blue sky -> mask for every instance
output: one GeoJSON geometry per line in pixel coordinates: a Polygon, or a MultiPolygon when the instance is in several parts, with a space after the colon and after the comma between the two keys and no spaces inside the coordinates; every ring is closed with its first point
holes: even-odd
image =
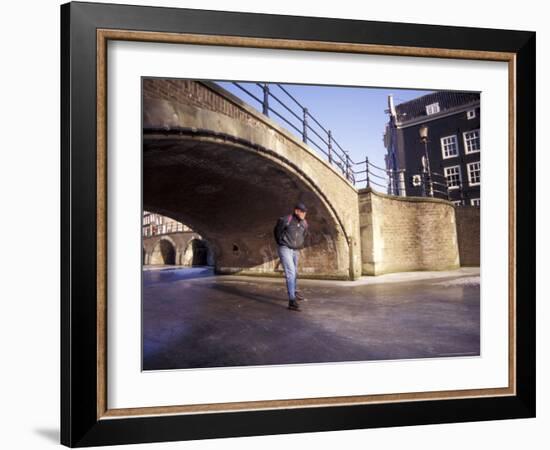
{"type": "MultiPolygon", "coordinates": [[[[395,105],[432,92],[428,90],[327,86],[283,84],[284,88],[296,98],[326,129],[330,129],[335,139],[349,154],[354,162],[363,161],[368,155],[369,161],[383,168],[385,150],[383,142],[383,135],[388,118],[387,109],[388,94],[393,94],[395,105]]],[[[261,111],[261,105],[241,90],[229,82],[217,82],[223,87],[257,109],[261,111]]],[[[282,91],[278,87],[271,85],[270,90],[301,116],[300,108],[282,91]]],[[[242,83],[246,88],[259,98],[264,98],[261,88],[253,83],[242,83]]],[[[270,98],[270,106],[282,113],[285,117],[292,118],[290,114],[274,100],[270,98]]],[[[297,132],[271,112],[270,117],[286,129],[297,135],[297,132]]],[[[299,122],[293,117],[293,122],[300,128],[299,122]]]]}

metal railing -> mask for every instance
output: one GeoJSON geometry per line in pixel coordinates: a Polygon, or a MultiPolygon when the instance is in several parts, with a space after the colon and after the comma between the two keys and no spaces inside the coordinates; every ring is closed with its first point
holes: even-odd
{"type": "Polygon", "coordinates": [[[337,167],[340,172],[353,184],[366,183],[367,188],[374,185],[386,190],[394,191],[398,189],[391,187],[398,171],[389,171],[376,166],[369,162],[368,158],[359,162],[354,162],[346,151],[335,138],[331,130],[324,126],[311,112],[306,106],[301,103],[282,85],[278,83],[247,83],[251,86],[245,86],[237,81],[231,83],[261,105],[262,113],[269,117],[271,113],[281,120],[300,136],[303,142],[316,149],[324,155],[329,163],[337,167]],[[261,89],[261,94],[257,94],[250,89],[253,85],[261,89]],[[360,174],[365,176],[359,180],[360,174]],[[365,167],[359,171],[361,166],[365,167]]]}
{"type": "Polygon", "coordinates": [[[423,174],[424,182],[424,187],[425,195],[433,197],[440,198],[450,199],[450,195],[447,176],[434,171],[431,172],[426,172],[423,174]]]}
{"type": "Polygon", "coordinates": [[[422,175],[422,195],[451,201],[458,206],[467,206],[464,185],[462,181],[463,180],[455,181],[451,184],[446,176],[437,172],[424,172],[422,175]]]}
{"type": "MultiPolygon", "coordinates": [[[[352,160],[348,153],[339,143],[330,129],[322,124],[311,112],[308,108],[304,105],[282,85],[278,83],[249,83],[231,82],[235,86],[260,105],[261,112],[267,116],[273,115],[277,117],[300,137],[304,143],[316,149],[326,157],[327,161],[338,169],[349,182],[356,186],[364,183],[363,186],[377,190],[382,190],[391,195],[402,196],[407,194],[405,170],[389,170],[371,163],[367,157],[362,161],[356,162],[352,160]],[[259,94],[253,91],[259,89],[259,94]]],[[[423,196],[453,200],[447,177],[428,168],[421,175],[422,179],[421,183],[423,196]]],[[[462,183],[460,183],[460,197],[464,203],[462,183]]]]}
{"type": "MultiPolygon", "coordinates": [[[[278,118],[300,136],[303,142],[318,150],[324,156],[331,165],[336,166],[346,179],[355,186],[364,183],[364,186],[376,190],[382,190],[391,195],[402,196],[406,195],[406,175],[405,170],[390,170],[371,163],[367,157],[362,161],[356,162],[352,160],[348,153],[335,138],[330,128],[322,125],[306,106],[301,103],[282,85],[278,83],[247,83],[231,82],[239,89],[260,104],[262,113],[268,117],[272,114],[278,118]],[[259,87],[261,94],[252,92],[252,86],[259,87]]],[[[430,170],[429,165],[421,175],[422,196],[445,199],[451,201],[460,201],[464,204],[464,190],[461,180],[458,187],[449,186],[449,179],[443,174],[430,170]],[[460,190],[458,200],[452,193],[456,189],[460,190]]]]}
{"type": "Polygon", "coordinates": [[[144,224],[142,228],[142,235],[145,237],[149,237],[179,232],[191,231],[191,229],[185,225],[181,223],[177,222],[168,222],[170,223],[158,224],[156,223],[144,224]]]}
{"type": "Polygon", "coordinates": [[[391,170],[385,169],[374,164],[369,161],[368,157],[363,161],[352,164],[364,167],[360,170],[355,170],[354,174],[360,175],[364,178],[356,179],[357,183],[365,182],[367,187],[371,188],[376,187],[383,189],[390,195],[404,195],[406,191],[405,182],[405,170],[391,170]]]}

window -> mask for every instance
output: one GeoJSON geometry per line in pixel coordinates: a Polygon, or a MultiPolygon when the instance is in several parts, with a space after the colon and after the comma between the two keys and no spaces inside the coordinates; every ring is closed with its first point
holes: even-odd
{"type": "Polygon", "coordinates": [[[452,203],[456,206],[462,206],[462,200],[456,200],[452,201],[452,203]]]}
{"type": "Polygon", "coordinates": [[[479,152],[480,150],[480,134],[479,129],[463,133],[465,153],[467,154],[479,152]]]}
{"type": "Polygon", "coordinates": [[[426,114],[429,115],[434,114],[440,112],[440,109],[439,104],[437,101],[436,103],[430,104],[426,106],[426,114]]]}
{"type": "Polygon", "coordinates": [[[441,146],[443,159],[445,159],[453,157],[458,156],[458,151],[457,138],[455,134],[451,136],[443,137],[441,139],[441,146]]]}
{"type": "Polygon", "coordinates": [[[472,109],[467,111],[467,119],[470,120],[475,118],[476,117],[476,113],[475,109],[472,109]]]}
{"type": "Polygon", "coordinates": [[[480,185],[480,162],[475,162],[467,164],[468,180],[470,186],[473,186],[480,185]]]}
{"type": "Polygon", "coordinates": [[[473,198],[470,200],[471,206],[481,207],[480,206],[480,199],[478,198],[473,198]]]}
{"type": "Polygon", "coordinates": [[[458,166],[444,167],[444,173],[447,183],[448,189],[458,189],[461,185],[461,173],[460,166],[456,165],[458,166]]]}

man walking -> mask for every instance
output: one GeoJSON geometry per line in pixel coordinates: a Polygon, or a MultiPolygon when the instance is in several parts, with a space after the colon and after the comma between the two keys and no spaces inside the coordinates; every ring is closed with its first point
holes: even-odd
{"type": "Polygon", "coordinates": [[[305,205],[301,202],[295,205],[293,214],[279,218],[274,229],[274,234],[278,252],[285,276],[289,301],[288,309],[298,311],[300,310],[297,300],[304,300],[303,296],[296,290],[299,250],[304,247],[306,237],[309,234],[307,221],[305,220],[307,209],[305,205]]]}

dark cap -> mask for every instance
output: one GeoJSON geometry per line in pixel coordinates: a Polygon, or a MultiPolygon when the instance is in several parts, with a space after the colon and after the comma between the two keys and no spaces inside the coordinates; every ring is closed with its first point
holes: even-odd
{"type": "Polygon", "coordinates": [[[295,209],[298,209],[302,211],[307,212],[307,208],[304,203],[300,202],[299,202],[295,205],[295,209]]]}

